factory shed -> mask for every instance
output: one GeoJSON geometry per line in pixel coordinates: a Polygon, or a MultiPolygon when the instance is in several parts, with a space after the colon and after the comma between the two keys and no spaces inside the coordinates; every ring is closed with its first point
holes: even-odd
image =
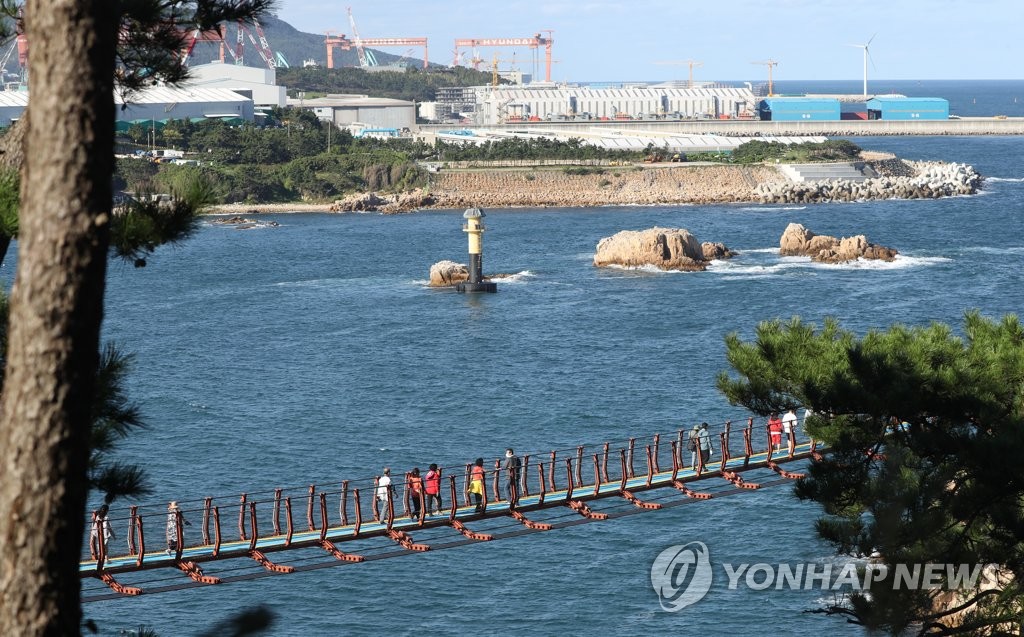
{"type": "Polygon", "coordinates": [[[758,111],[761,120],[770,121],[836,121],[841,120],[840,101],[832,98],[792,97],[769,97],[758,103],[758,111]]]}
{"type": "Polygon", "coordinates": [[[868,120],[947,120],[949,115],[949,105],[948,100],[941,98],[892,96],[878,96],[867,101],[868,120]]]}
{"type": "Polygon", "coordinates": [[[377,98],[364,95],[352,95],[330,94],[324,97],[308,99],[288,99],[289,106],[313,110],[319,119],[333,122],[337,126],[342,127],[358,123],[374,128],[415,129],[416,106],[413,102],[388,98],[377,98]]]}

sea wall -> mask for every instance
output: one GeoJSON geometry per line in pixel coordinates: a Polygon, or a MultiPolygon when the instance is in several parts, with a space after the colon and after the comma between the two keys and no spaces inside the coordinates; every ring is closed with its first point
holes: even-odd
{"type": "Polygon", "coordinates": [[[800,183],[761,183],[754,190],[757,202],[774,204],[787,203],[842,202],[896,198],[907,199],[937,198],[948,196],[975,194],[982,183],[982,177],[969,165],[956,163],[936,162],[919,162],[893,159],[870,163],[880,176],[862,181],[838,180],[815,181],[800,183]]]}
{"type": "Polygon", "coordinates": [[[689,203],[722,203],[754,200],[754,188],[761,183],[784,183],[785,179],[773,166],[687,166],[683,167],[611,167],[593,174],[573,175],[561,170],[523,170],[444,172],[433,176],[429,192],[435,207],[446,208],[480,207],[553,206],[582,206],[689,203]]]}

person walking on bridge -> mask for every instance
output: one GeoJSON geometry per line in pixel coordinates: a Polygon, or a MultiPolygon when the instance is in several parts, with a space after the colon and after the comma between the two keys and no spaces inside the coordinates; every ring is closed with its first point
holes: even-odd
{"type": "Polygon", "coordinates": [[[777,413],[778,412],[772,412],[769,417],[768,426],[771,448],[776,451],[780,449],[782,436],[783,424],[777,413]]]}
{"type": "Polygon", "coordinates": [[[795,451],[795,437],[798,420],[794,410],[790,408],[784,415],[782,419],[782,433],[787,445],[789,454],[792,455],[795,451]]]}
{"type": "Polygon", "coordinates": [[[507,448],[503,468],[506,472],[508,501],[511,505],[518,497],[521,462],[518,456],[516,456],[512,448],[507,448]]]}
{"type": "Polygon", "coordinates": [[[706,469],[707,464],[713,451],[710,435],[708,431],[709,426],[707,422],[702,422],[700,426],[698,437],[702,466],[706,469]]]}
{"type": "Polygon", "coordinates": [[[423,496],[423,480],[420,476],[420,471],[417,466],[408,475],[407,481],[408,489],[408,493],[411,500],[411,507],[412,509],[411,518],[416,519],[420,517],[421,505],[421,500],[423,496]]]}
{"type": "Polygon", "coordinates": [[[431,515],[436,512],[440,514],[442,506],[442,501],[440,493],[441,483],[441,473],[436,463],[431,463],[425,478],[426,505],[427,514],[431,515]]]}
{"type": "Polygon", "coordinates": [[[377,519],[381,521],[386,521],[389,517],[389,507],[391,487],[392,482],[391,480],[389,467],[384,467],[381,475],[377,482],[377,486],[375,492],[375,512],[379,511],[377,519]]]}
{"type": "MultiPolygon", "coordinates": [[[[181,520],[182,525],[192,525],[185,519],[177,502],[172,500],[168,506],[168,511],[166,529],[167,548],[166,553],[170,555],[174,554],[185,547],[179,546],[178,537],[178,520],[181,520]]],[[[182,530],[182,536],[184,535],[182,530]]]]}
{"type": "Polygon", "coordinates": [[[689,433],[688,438],[688,447],[691,453],[691,462],[690,464],[691,468],[695,468],[697,464],[697,459],[699,448],[700,424],[695,424],[693,428],[689,433]]]}
{"type": "Polygon", "coordinates": [[[476,509],[478,513],[483,511],[482,498],[484,494],[485,471],[483,467],[483,458],[477,458],[470,471],[470,475],[469,492],[473,497],[476,509]]]}

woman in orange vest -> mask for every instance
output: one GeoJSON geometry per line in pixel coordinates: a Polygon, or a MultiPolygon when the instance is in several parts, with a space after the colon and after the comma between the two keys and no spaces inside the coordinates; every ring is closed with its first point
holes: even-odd
{"type": "Polygon", "coordinates": [[[483,511],[482,497],[484,493],[484,489],[485,471],[483,467],[483,459],[478,457],[470,471],[470,477],[469,492],[474,498],[476,509],[478,513],[483,511]]]}
{"type": "Polygon", "coordinates": [[[411,518],[415,519],[420,517],[421,503],[423,492],[423,481],[420,475],[420,469],[414,468],[410,473],[408,477],[408,492],[411,499],[412,513],[411,518]]]}

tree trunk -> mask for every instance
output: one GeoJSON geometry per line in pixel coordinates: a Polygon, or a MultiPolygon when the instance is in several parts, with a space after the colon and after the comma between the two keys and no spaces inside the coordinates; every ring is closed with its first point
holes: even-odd
{"type": "Polygon", "coordinates": [[[30,44],[30,124],[26,136],[25,170],[21,188],[19,264],[10,304],[10,334],[6,376],[0,410],[0,635],[76,635],[80,633],[80,585],[78,569],[84,526],[90,406],[97,360],[109,237],[114,111],[112,88],[117,19],[110,4],[96,0],[28,0],[25,10],[26,35],[30,44]]]}

